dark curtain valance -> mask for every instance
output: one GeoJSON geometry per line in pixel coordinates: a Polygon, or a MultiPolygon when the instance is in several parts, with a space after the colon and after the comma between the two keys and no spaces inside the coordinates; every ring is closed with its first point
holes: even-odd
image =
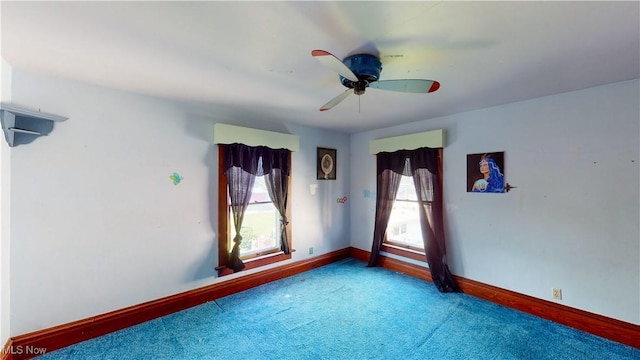
{"type": "Polygon", "coordinates": [[[224,156],[224,172],[233,167],[237,167],[256,176],[260,176],[271,173],[273,169],[280,169],[286,177],[290,175],[290,150],[286,149],[274,149],[264,146],[248,146],[243,144],[233,143],[235,144],[221,145],[225,147],[224,156]],[[260,159],[260,161],[255,160],[260,159]]]}
{"type": "Polygon", "coordinates": [[[438,171],[438,149],[427,148],[426,147],[413,150],[401,150],[393,152],[381,152],[377,154],[377,176],[387,169],[404,176],[412,176],[414,171],[418,169],[426,169],[435,175],[438,171]]]}

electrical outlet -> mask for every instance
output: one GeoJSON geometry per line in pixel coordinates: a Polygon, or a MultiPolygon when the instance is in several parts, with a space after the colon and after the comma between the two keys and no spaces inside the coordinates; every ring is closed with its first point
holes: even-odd
{"type": "Polygon", "coordinates": [[[313,247],[310,247],[309,250],[309,255],[312,255],[313,253],[313,247]]]}
{"type": "Polygon", "coordinates": [[[552,292],[552,295],[553,299],[560,300],[562,300],[562,290],[558,288],[554,288],[552,292]]]}

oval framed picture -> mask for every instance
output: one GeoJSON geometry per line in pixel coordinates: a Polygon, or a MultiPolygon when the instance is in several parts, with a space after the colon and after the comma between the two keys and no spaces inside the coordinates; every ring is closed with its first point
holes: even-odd
{"type": "Polygon", "coordinates": [[[336,180],[336,149],[325,148],[317,147],[317,180],[336,180]]]}

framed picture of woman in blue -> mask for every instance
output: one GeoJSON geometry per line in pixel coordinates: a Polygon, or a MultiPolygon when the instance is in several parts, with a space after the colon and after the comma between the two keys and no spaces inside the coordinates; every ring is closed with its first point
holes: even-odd
{"type": "Polygon", "coordinates": [[[504,168],[504,152],[493,152],[491,153],[467,154],[467,192],[492,193],[505,193],[504,168]]]}

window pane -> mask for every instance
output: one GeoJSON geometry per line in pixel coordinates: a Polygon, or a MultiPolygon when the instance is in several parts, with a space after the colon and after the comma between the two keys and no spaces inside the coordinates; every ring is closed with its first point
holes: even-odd
{"type": "Polygon", "coordinates": [[[399,201],[395,201],[387,229],[387,241],[398,243],[398,244],[422,249],[424,248],[419,218],[418,206],[417,202],[399,201]]]}
{"type": "Polygon", "coordinates": [[[402,176],[400,184],[396,198],[398,200],[410,200],[417,201],[417,197],[414,184],[413,182],[413,178],[408,176],[402,176]]]}
{"type": "Polygon", "coordinates": [[[250,200],[250,203],[261,202],[272,202],[268,194],[267,187],[264,176],[258,176],[255,180],[250,200]]]}
{"type": "Polygon", "coordinates": [[[397,245],[410,247],[420,249],[424,249],[419,217],[419,212],[415,188],[412,177],[407,176],[403,176],[401,180],[399,189],[393,207],[390,217],[387,229],[387,242],[395,243],[397,245]]]}
{"type": "MultiPolygon", "coordinates": [[[[252,193],[251,202],[247,208],[244,215],[242,227],[240,233],[242,237],[242,242],[240,246],[240,255],[241,257],[268,251],[280,248],[279,223],[279,215],[276,208],[271,201],[267,191],[264,176],[256,177],[252,193]]],[[[231,228],[229,250],[233,245],[233,239],[236,234],[234,224],[229,210],[229,223],[231,228]]]]}

